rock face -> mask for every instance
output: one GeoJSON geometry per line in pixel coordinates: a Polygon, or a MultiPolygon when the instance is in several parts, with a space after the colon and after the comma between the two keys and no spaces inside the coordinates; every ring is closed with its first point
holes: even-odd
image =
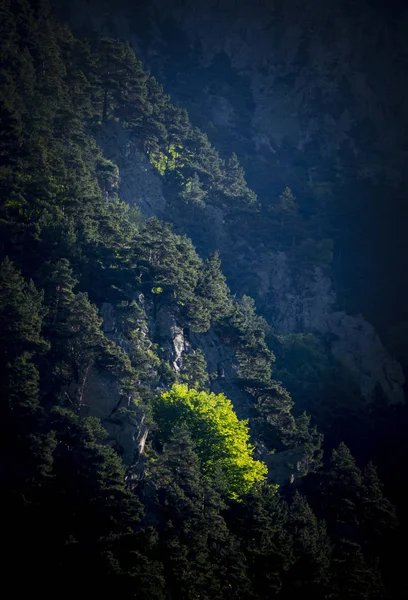
{"type": "Polygon", "coordinates": [[[332,313],[327,323],[327,330],[323,332],[336,336],[331,345],[332,355],[353,372],[358,379],[363,396],[370,399],[378,385],[387,399],[391,403],[401,403],[405,401],[403,389],[405,378],[401,366],[389,353],[383,345],[373,326],[366,322],[360,314],[356,318],[341,311],[332,313]]]}
{"type": "MultiPolygon", "coordinates": [[[[343,179],[345,159],[355,178],[390,181],[395,185],[400,184],[406,155],[403,123],[408,119],[403,109],[408,99],[408,86],[403,75],[406,60],[403,30],[408,19],[406,13],[395,15],[390,11],[385,19],[377,4],[367,1],[358,4],[336,0],[328,6],[324,0],[308,3],[291,0],[286,1],[214,0],[204,3],[193,0],[154,0],[150,3],[135,2],[133,12],[127,6],[104,1],[104,6],[91,0],[79,10],[72,1],[68,7],[60,0],[76,30],[88,29],[128,39],[145,62],[159,77],[173,97],[188,108],[195,122],[206,128],[212,121],[226,146],[237,151],[247,170],[251,182],[259,193],[280,193],[286,181],[305,190],[320,181],[343,179]]],[[[399,366],[386,350],[370,324],[361,316],[350,316],[338,306],[332,279],[319,268],[307,269],[299,276],[293,277],[284,251],[248,258],[252,250],[247,247],[242,250],[242,274],[256,273],[258,298],[265,305],[268,318],[278,333],[306,331],[330,336],[333,355],[357,374],[363,394],[368,398],[378,383],[390,402],[401,402],[404,377],[399,366]]],[[[101,141],[106,153],[120,168],[120,196],[132,204],[137,204],[146,216],[166,216],[166,204],[160,179],[148,161],[118,125],[112,124],[103,134],[101,141]]],[[[209,206],[206,217],[219,247],[230,246],[219,209],[209,206]]]]}
{"type": "Polygon", "coordinates": [[[163,213],[166,204],[160,178],[145,155],[139,150],[137,144],[119,124],[113,122],[105,126],[97,138],[98,142],[104,150],[105,156],[120,166],[119,197],[133,206],[138,206],[147,218],[163,213]]]}
{"type": "MultiPolygon", "coordinates": [[[[162,357],[170,364],[176,373],[180,371],[185,354],[201,348],[208,363],[208,370],[211,375],[211,390],[216,393],[223,393],[233,400],[234,406],[239,418],[248,418],[249,414],[250,400],[240,389],[235,369],[236,361],[233,351],[223,344],[217,335],[211,331],[205,334],[191,333],[186,334],[169,307],[165,306],[155,311],[145,300],[142,294],[136,300],[146,313],[145,335],[160,345],[162,357]]],[[[89,370],[82,391],[82,399],[81,410],[86,414],[99,417],[108,433],[108,441],[120,454],[128,471],[128,478],[134,479],[140,476],[143,468],[143,451],[149,432],[142,409],[137,407],[132,396],[124,396],[118,378],[99,368],[94,363],[89,370]]],[[[109,303],[104,303],[98,308],[103,321],[102,329],[106,336],[128,353],[131,344],[122,330],[113,305],[109,303]]],[[[71,384],[67,391],[68,397],[75,397],[75,385],[71,384]]],[[[157,380],[157,392],[161,392],[160,384],[157,380]]]]}
{"type": "Polygon", "coordinates": [[[202,350],[207,361],[208,371],[212,379],[211,384],[211,390],[217,394],[222,393],[232,400],[235,411],[240,419],[248,419],[250,404],[247,396],[242,391],[238,383],[236,372],[237,362],[234,354],[231,349],[224,345],[215,332],[210,331],[206,333],[191,334],[191,340],[194,346],[202,350]]]}
{"type": "Polygon", "coordinates": [[[369,399],[378,386],[390,403],[404,402],[403,386],[406,381],[401,367],[384,346],[374,328],[361,315],[351,316],[337,309],[336,296],[330,279],[320,268],[316,267],[301,274],[299,281],[295,281],[290,269],[285,253],[279,252],[270,256],[269,270],[263,262],[263,294],[271,299],[270,312],[272,322],[277,333],[286,334],[297,332],[317,333],[324,336],[329,340],[333,356],[354,374],[358,382],[363,396],[369,399]]]}
{"type": "MultiPolygon", "coordinates": [[[[134,470],[140,462],[140,457],[143,452],[148,432],[143,411],[134,404],[133,397],[124,395],[118,379],[106,370],[99,369],[97,365],[93,363],[88,372],[82,388],[80,410],[87,415],[98,417],[108,433],[108,443],[114,447],[122,458],[126,468],[134,470]]],[[[116,318],[112,305],[104,302],[100,308],[100,313],[103,319],[102,329],[106,336],[113,341],[125,351],[129,350],[128,341],[117,325],[116,318]]],[[[75,397],[75,384],[71,383],[66,393],[68,397],[75,397]]]]}
{"type": "MultiPolygon", "coordinates": [[[[333,356],[353,373],[357,379],[363,396],[369,399],[378,385],[390,404],[404,402],[403,387],[405,380],[401,367],[383,345],[375,330],[361,315],[351,316],[338,308],[337,299],[330,276],[318,267],[305,269],[295,277],[286,254],[282,252],[268,252],[257,254],[246,246],[237,249],[236,260],[240,265],[242,273],[256,273],[258,297],[269,320],[278,334],[301,332],[317,333],[329,339],[333,356]]],[[[133,205],[138,205],[145,216],[165,216],[166,203],[160,178],[144,155],[137,148],[137,143],[116,124],[112,124],[101,136],[100,141],[107,157],[119,165],[120,183],[119,195],[133,205]]],[[[160,337],[172,341],[171,355],[175,350],[174,356],[170,359],[175,370],[179,370],[181,355],[185,347],[185,341],[181,329],[176,323],[173,316],[161,310],[156,321],[152,326],[160,337]]],[[[210,362],[210,367],[215,372],[224,361],[227,366],[224,370],[231,371],[229,380],[233,379],[232,357],[218,356],[227,350],[220,350],[219,342],[210,335],[194,341],[202,349],[210,362]]],[[[228,246],[227,232],[224,228],[221,211],[210,206],[207,210],[214,236],[228,246]]],[[[235,393],[237,406],[245,403],[238,388],[227,389],[225,379],[220,390],[231,396],[235,393]]]]}

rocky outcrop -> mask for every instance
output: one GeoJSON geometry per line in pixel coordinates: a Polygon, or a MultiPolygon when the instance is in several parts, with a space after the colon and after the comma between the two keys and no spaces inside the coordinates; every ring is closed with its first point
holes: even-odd
{"type": "MultiPolygon", "coordinates": [[[[138,468],[148,434],[148,429],[146,425],[143,410],[135,405],[133,396],[124,394],[118,378],[104,369],[99,368],[97,364],[93,364],[89,368],[81,388],[81,404],[75,408],[80,410],[82,414],[98,417],[101,421],[108,434],[107,442],[114,447],[123,460],[126,467],[135,473],[138,468]]],[[[129,352],[129,342],[118,324],[113,305],[109,303],[103,303],[100,308],[100,313],[103,319],[102,329],[107,338],[112,340],[126,352],[129,352]]],[[[65,397],[69,399],[76,397],[77,386],[73,381],[65,393],[65,397]]]]}
{"type": "MultiPolygon", "coordinates": [[[[159,344],[161,357],[168,362],[176,373],[180,372],[185,354],[194,352],[198,347],[202,350],[207,361],[211,390],[215,393],[223,393],[232,400],[238,417],[242,419],[249,417],[250,400],[239,387],[236,371],[236,359],[232,350],[223,343],[215,332],[199,333],[186,332],[168,305],[156,309],[140,294],[136,299],[147,316],[143,328],[144,335],[159,344]]],[[[118,378],[94,364],[90,367],[81,390],[81,408],[82,413],[100,418],[103,425],[108,433],[108,443],[114,447],[122,458],[128,470],[128,476],[130,485],[143,476],[144,461],[143,454],[149,431],[143,410],[136,405],[132,396],[124,395],[118,378]]],[[[130,341],[123,332],[114,306],[109,303],[103,303],[99,310],[103,320],[102,328],[105,335],[119,346],[127,353],[130,349],[130,341]]],[[[68,398],[76,396],[76,386],[72,383],[66,393],[68,398]]],[[[157,393],[163,388],[158,380],[156,384],[157,393]]]]}
{"type": "Polygon", "coordinates": [[[408,87],[404,74],[406,67],[406,44],[404,28],[390,10],[385,19],[379,6],[368,0],[357,3],[342,0],[305,2],[297,0],[274,0],[254,2],[250,0],[211,0],[205,3],[197,0],[139,0],[126,8],[107,0],[58,0],[61,12],[79,32],[94,31],[130,41],[149,69],[158,74],[170,93],[188,108],[200,123],[214,123],[230,139],[246,138],[249,159],[253,162],[254,156],[282,180],[294,181],[302,168],[313,168],[318,178],[328,167],[318,157],[331,157],[340,169],[344,169],[339,153],[348,152],[348,163],[358,158],[360,177],[376,179],[386,176],[397,182],[403,177],[406,154],[405,128],[408,87]],[[301,154],[306,162],[300,169],[296,162],[301,154]],[[290,153],[281,152],[284,146],[292,148],[290,153]]]}
{"type": "Polygon", "coordinates": [[[165,208],[166,202],[163,192],[161,179],[145,155],[138,147],[137,141],[125,130],[118,123],[110,122],[99,133],[97,140],[104,152],[105,156],[120,167],[118,192],[121,199],[127,202],[132,206],[138,206],[146,218],[161,214],[165,208]]]}
{"type": "Polygon", "coordinates": [[[264,295],[270,298],[269,314],[276,332],[282,334],[297,332],[317,333],[327,338],[334,357],[354,374],[363,396],[370,400],[374,391],[378,386],[390,403],[404,402],[403,386],[406,381],[401,367],[384,346],[374,328],[361,315],[351,316],[337,309],[336,297],[330,278],[318,267],[303,272],[297,281],[292,273],[285,252],[270,255],[269,271],[263,262],[264,295]]]}
{"type": "Polygon", "coordinates": [[[222,393],[233,402],[234,409],[240,419],[248,419],[250,409],[250,401],[248,397],[242,390],[238,383],[237,370],[238,364],[233,350],[223,343],[219,336],[212,329],[205,333],[194,333],[189,330],[185,331],[168,307],[163,307],[157,314],[156,318],[150,321],[151,331],[154,331],[154,338],[159,341],[164,355],[173,368],[175,372],[179,372],[183,362],[184,355],[200,349],[203,353],[207,363],[207,369],[210,376],[210,390],[217,394],[222,393]]]}
{"type": "MultiPolygon", "coordinates": [[[[89,26],[100,33],[117,35],[130,41],[148,66],[158,73],[169,91],[187,107],[195,120],[205,128],[212,122],[229,146],[238,151],[251,177],[256,172],[253,184],[267,183],[266,195],[280,193],[284,181],[306,191],[317,182],[342,178],[344,157],[359,167],[352,177],[390,179],[398,184],[405,158],[403,130],[390,105],[390,90],[397,90],[403,106],[408,90],[402,76],[401,48],[404,40],[368,1],[358,5],[336,1],[329,7],[321,0],[310,5],[296,0],[253,3],[249,0],[212,0],[206,3],[155,0],[137,5],[138,22],[131,20],[125,9],[112,10],[112,4],[107,0],[105,13],[93,0],[89,1],[78,10],[70,3],[71,21],[78,30],[89,26]],[[147,36],[139,28],[139,23],[150,26],[151,33],[147,36]],[[200,94],[185,93],[199,85],[200,94]],[[376,70],[372,72],[372,56],[376,57],[376,70]]],[[[390,402],[401,402],[404,378],[400,367],[387,351],[371,325],[361,316],[352,316],[338,308],[332,278],[318,268],[308,268],[294,278],[284,252],[256,254],[247,245],[244,249],[233,248],[243,276],[256,277],[258,298],[266,305],[265,312],[278,333],[315,332],[328,337],[333,355],[356,374],[363,394],[368,399],[378,384],[390,402]]],[[[99,140],[107,156],[120,166],[120,196],[131,204],[140,206],[145,216],[165,215],[166,204],[160,178],[129,134],[117,124],[109,124],[102,132],[99,140]]],[[[221,247],[231,248],[221,210],[209,206],[206,211],[212,239],[221,247]]],[[[177,348],[173,366],[178,370],[183,343],[182,332],[177,332],[174,338],[177,348]]]]}
{"type": "Polygon", "coordinates": [[[295,448],[286,450],[276,453],[271,453],[265,452],[261,453],[261,458],[268,468],[268,477],[271,482],[280,485],[291,484],[301,477],[308,473],[308,467],[306,464],[306,457],[307,455],[302,447],[297,447],[295,448]]]}
{"type": "MultiPolygon", "coordinates": [[[[266,315],[277,333],[284,334],[299,332],[317,333],[327,338],[334,357],[354,374],[364,397],[369,400],[378,386],[390,403],[404,402],[403,387],[405,380],[401,367],[384,346],[374,328],[361,315],[353,316],[338,308],[336,295],[330,275],[318,267],[309,267],[299,271],[295,275],[285,252],[273,252],[255,253],[240,241],[242,247],[237,246],[235,259],[243,274],[255,273],[257,277],[257,293],[266,315]]],[[[136,141],[129,138],[129,134],[114,123],[103,134],[102,144],[109,158],[120,166],[120,193],[129,203],[138,205],[146,216],[161,214],[165,206],[165,200],[160,179],[144,155],[138,150],[136,141]]],[[[230,383],[235,379],[232,355],[224,356],[227,351],[211,333],[195,340],[195,345],[203,349],[212,370],[217,371],[220,364],[228,377],[213,385],[234,399],[241,416],[246,414],[245,401],[238,387],[230,383]]],[[[173,317],[164,307],[150,324],[155,336],[166,340],[168,359],[176,371],[180,370],[182,352],[189,347],[182,330],[173,317]]],[[[227,234],[220,210],[210,206],[207,210],[209,220],[213,223],[213,236],[225,243],[227,234]]],[[[104,317],[107,328],[109,325],[109,313],[104,317]]]]}
{"type": "Polygon", "coordinates": [[[172,366],[172,367],[177,374],[180,370],[182,360],[183,352],[190,350],[190,345],[184,335],[183,328],[178,324],[176,319],[169,307],[164,306],[157,311],[154,318],[150,314],[150,329],[155,340],[159,341],[164,356],[172,366]]]}
{"type": "Polygon", "coordinates": [[[189,334],[195,348],[200,348],[203,352],[207,362],[211,382],[210,383],[211,391],[217,394],[222,393],[233,402],[234,409],[240,419],[248,419],[250,408],[250,401],[239,385],[237,375],[237,363],[235,355],[233,351],[221,341],[218,335],[213,330],[206,333],[195,333],[189,334]]]}

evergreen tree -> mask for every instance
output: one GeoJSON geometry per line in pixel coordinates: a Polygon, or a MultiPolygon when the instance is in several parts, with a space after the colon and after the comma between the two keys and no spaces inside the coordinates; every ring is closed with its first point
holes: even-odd
{"type": "Polygon", "coordinates": [[[162,523],[159,528],[160,552],[165,570],[166,585],[171,597],[192,598],[202,597],[208,599],[230,597],[225,594],[236,594],[245,574],[232,574],[228,569],[228,554],[234,547],[229,538],[229,533],[221,513],[225,506],[218,490],[200,474],[200,464],[187,425],[181,425],[174,428],[171,439],[164,445],[163,452],[154,462],[152,475],[157,487],[157,501],[159,505],[162,523]]]}
{"type": "Polygon", "coordinates": [[[208,303],[208,307],[212,320],[216,321],[225,316],[230,311],[231,303],[229,296],[229,292],[225,277],[221,271],[221,263],[219,253],[215,251],[206,261],[201,271],[196,290],[196,294],[208,303]]]}
{"type": "Polygon", "coordinates": [[[342,442],[338,448],[333,450],[329,470],[327,488],[329,508],[331,515],[331,520],[333,523],[346,524],[356,523],[359,519],[358,512],[358,505],[362,489],[362,476],[354,458],[346,445],[342,442]]]}
{"type": "Polygon", "coordinates": [[[284,575],[294,561],[293,553],[292,540],[287,528],[287,506],[279,497],[275,487],[266,484],[252,490],[242,503],[232,506],[227,518],[231,530],[241,541],[246,557],[249,569],[248,573],[251,583],[251,597],[259,600],[281,595],[284,575]]]}
{"type": "MultiPolygon", "coordinates": [[[[0,458],[2,499],[8,518],[3,530],[2,542],[5,559],[5,568],[8,575],[14,573],[19,558],[27,558],[34,550],[32,540],[36,537],[33,522],[36,508],[41,505],[41,492],[51,475],[55,445],[55,435],[44,426],[44,415],[39,402],[39,372],[35,359],[36,353],[44,353],[48,347],[41,335],[42,321],[45,313],[42,294],[38,292],[32,282],[26,282],[7,257],[0,265],[0,348],[0,458]]],[[[28,576],[33,571],[28,567],[28,576]]]]}
{"type": "Polygon", "coordinates": [[[200,271],[195,291],[195,296],[190,305],[188,315],[189,320],[196,331],[207,331],[213,323],[218,321],[228,314],[232,308],[232,303],[229,294],[229,290],[225,278],[220,269],[220,261],[218,253],[214,253],[206,261],[200,271]]]}
{"type": "MultiPolygon", "coordinates": [[[[306,414],[293,418],[291,395],[272,378],[273,354],[266,344],[267,322],[256,313],[255,303],[248,295],[233,301],[220,267],[220,256],[215,252],[203,263],[190,240],[155,218],[148,221],[118,198],[119,171],[97,145],[101,127],[123,128],[146,153],[161,178],[168,205],[167,219],[177,215],[178,231],[199,232],[203,256],[219,244],[209,225],[214,209],[232,242],[222,253],[230,281],[245,281],[235,244],[259,229],[260,208],[235,154],[224,162],[204,134],[190,124],[187,112],[173,105],[161,86],[145,72],[129,45],[103,37],[94,47],[54,21],[48,1],[4,0],[0,5],[0,251],[3,261],[0,266],[0,462],[2,497],[7,518],[2,537],[5,585],[11,582],[17,597],[38,592],[54,598],[56,589],[43,587],[49,571],[64,584],[64,594],[116,595],[147,600],[182,598],[254,600],[273,597],[292,598],[302,592],[324,599],[365,598],[372,600],[385,597],[384,584],[394,591],[392,563],[397,561],[396,517],[371,463],[362,472],[344,443],[334,451],[330,465],[298,484],[308,493],[308,502],[296,493],[289,509],[274,487],[263,482],[267,468],[254,457],[247,424],[238,420],[225,396],[195,390],[209,384],[204,354],[199,349],[184,353],[178,375],[165,357],[158,359],[160,339],[150,340],[161,310],[170,312],[181,326],[203,332],[214,326],[210,339],[227,343],[239,390],[248,400],[252,431],[271,449],[295,447],[303,451],[302,474],[320,469],[322,439],[306,414]],[[88,380],[99,371],[113,375],[128,406],[116,412],[134,419],[133,400],[138,400],[158,451],[147,465],[144,456],[127,472],[97,418],[84,416],[88,380]],[[101,316],[109,306],[114,324],[105,336],[101,316]],[[186,383],[163,392],[176,379],[186,383]],[[327,522],[327,532],[310,508],[327,522]],[[127,487],[129,481],[144,505],[127,487]]],[[[332,252],[331,239],[306,237],[304,219],[289,187],[266,217],[265,232],[253,243],[274,249],[290,245],[290,259],[328,266],[332,252]]],[[[310,356],[321,367],[322,348],[309,338],[297,344],[310,350],[297,358],[297,382],[306,379],[318,405],[322,369],[310,368],[310,356]]]]}
{"type": "Polygon", "coordinates": [[[204,354],[200,348],[190,353],[183,355],[182,363],[180,371],[180,376],[181,382],[185,383],[190,387],[198,389],[202,388],[206,388],[209,378],[207,371],[207,365],[204,354]]]}
{"type": "Polygon", "coordinates": [[[310,425],[311,418],[305,412],[295,419],[296,428],[296,432],[294,435],[296,445],[302,445],[305,451],[302,469],[304,475],[322,466],[323,451],[322,447],[323,441],[323,435],[317,431],[316,426],[312,427],[310,425]]]}
{"type": "Polygon", "coordinates": [[[180,197],[184,202],[203,207],[205,206],[205,199],[207,192],[203,188],[200,181],[198,174],[194,173],[192,177],[185,182],[180,193],[180,197]]]}
{"type": "Polygon", "coordinates": [[[368,565],[358,544],[345,539],[340,542],[333,555],[332,568],[332,597],[337,600],[341,600],[347,598],[358,600],[385,600],[386,594],[382,584],[376,567],[368,565]]]}
{"type": "Polygon", "coordinates": [[[330,558],[332,549],[324,523],[319,522],[308,504],[306,499],[296,492],[289,509],[288,524],[288,530],[293,537],[295,561],[287,575],[287,582],[284,588],[284,597],[293,597],[300,592],[309,594],[315,598],[325,598],[328,591],[328,586],[330,575],[330,558]]]}
{"type": "Polygon", "coordinates": [[[251,206],[257,204],[257,198],[255,193],[247,187],[244,175],[244,170],[239,164],[238,158],[234,152],[231,157],[225,162],[225,174],[223,184],[223,193],[229,200],[233,199],[234,204],[231,206],[234,208],[240,204],[251,206]]]}
{"type": "Polygon", "coordinates": [[[397,531],[398,525],[395,509],[388,499],[383,496],[382,485],[377,473],[376,467],[370,461],[362,473],[362,482],[363,488],[361,496],[362,512],[362,523],[366,530],[369,537],[370,545],[371,549],[378,552],[382,549],[389,539],[393,532],[397,531]]]}

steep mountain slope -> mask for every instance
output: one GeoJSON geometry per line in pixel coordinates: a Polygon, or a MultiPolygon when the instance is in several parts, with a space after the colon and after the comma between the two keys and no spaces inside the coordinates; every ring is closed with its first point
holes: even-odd
{"type": "MultiPolygon", "coordinates": [[[[270,251],[263,243],[257,251],[241,238],[234,239],[234,233],[229,229],[230,215],[220,207],[212,204],[209,196],[206,206],[194,212],[186,205],[181,212],[176,212],[166,200],[160,176],[137,149],[136,145],[121,128],[116,127],[109,130],[101,142],[107,156],[120,166],[120,195],[130,203],[140,206],[145,214],[157,214],[172,219],[181,230],[188,232],[205,253],[210,249],[220,250],[226,265],[226,272],[238,293],[249,292],[255,288],[261,301],[263,297],[268,297],[268,305],[265,311],[278,334],[310,332],[331,338],[330,347],[333,356],[348,368],[356,377],[363,396],[369,399],[378,385],[390,403],[404,402],[403,385],[405,380],[401,368],[385,349],[373,328],[360,316],[352,317],[337,308],[336,296],[328,273],[317,266],[305,265],[302,271],[294,276],[292,271],[293,259],[283,251],[270,251]],[[199,229],[191,224],[199,218],[199,229]]],[[[262,214],[257,222],[253,217],[250,223],[256,232],[261,226],[262,214]]],[[[251,231],[250,227],[245,231],[250,239],[251,231]]],[[[235,227],[234,221],[230,227],[235,227]]]]}
{"type": "Polygon", "coordinates": [[[102,10],[93,1],[64,8],[77,29],[117,35],[132,42],[148,67],[159,79],[177,102],[187,107],[193,121],[205,130],[217,147],[228,153],[236,152],[244,165],[250,185],[266,206],[274,203],[287,184],[294,190],[311,238],[323,234],[335,241],[334,263],[336,286],[341,293],[341,304],[355,312],[363,312],[383,333],[393,324],[406,318],[404,282],[398,276],[398,269],[406,264],[406,252],[402,252],[407,218],[404,199],[406,146],[406,78],[407,53],[406,40],[407,14],[402,5],[387,3],[387,10],[381,10],[381,2],[314,2],[235,2],[229,0],[205,3],[156,0],[150,3],[104,2],[102,10]]]}
{"type": "MultiPolygon", "coordinates": [[[[203,253],[218,247],[232,290],[254,296],[258,305],[278,334],[306,332],[324,337],[333,356],[354,373],[363,396],[369,398],[378,387],[390,402],[402,402],[404,378],[399,365],[390,357],[370,325],[359,314],[373,318],[384,337],[405,364],[404,344],[396,332],[405,320],[404,281],[396,271],[403,270],[408,255],[405,246],[406,203],[402,203],[405,153],[404,112],[404,20],[386,22],[376,6],[352,6],[342,1],[328,8],[324,2],[311,6],[294,3],[213,3],[178,2],[126,4],[105,5],[105,13],[91,3],[78,9],[71,5],[70,20],[79,30],[112,33],[130,40],[159,79],[224,153],[236,152],[244,165],[248,179],[260,200],[259,220],[246,216],[239,235],[220,206],[211,206],[211,198],[207,198],[207,228],[212,232],[194,231],[185,214],[164,212],[180,231],[186,231],[203,253]],[[288,184],[297,198],[292,207],[281,195],[288,184]]],[[[136,187],[132,186],[131,161],[124,155],[121,137],[118,144],[113,141],[105,147],[121,168],[128,201],[138,201],[136,187]]],[[[155,208],[156,214],[163,214],[163,203],[155,208]]]]}
{"type": "MultiPolygon", "coordinates": [[[[82,595],[163,600],[297,598],[300,590],[322,599],[399,597],[398,526],[394,509],[384,496],[373,464],[360,469],[343,443],[322,466],[321,436],[305,414],[294,416],[291,395],[273,378],[274,356],[267,344],[268,329],[250,296],[233,297],[222,274],[218,252],[201,259],[190,240],[156,217],[146,220],[135,207],[121,200],[116,191],[138,193],[139,204],[148,212],[165,211],[181,227],[189,225],[201,246],[209,249],[205,225],[220,219],[220,237],[233,242],[232,253],[249,222],[259,223],[260,205],[247,185],[236,156],[224,161],[200,131],[192,126],[185,111],[176,108],[126,44],[102,37],[92,47],[53,19],[46,1],[15,0],[0,4],[0,223],[2,243],[0,249],[0,455],[1,491],[7,517],[3,530],[4,586],[12,585],[16,595],[38,593],[45,597],[82,595]],[[128,174],[139,178],[139,190],[121,175],[122,156],[138,160],[128,174]],[[104,154],[103,147],[118,152],[120,168],[104,154]],[[294,481],[312,500],[314,509],[293,487],[294,481]],[[287,482],[280,494],[274,481],[287,482]]],[[[280,346],[290,353],[290,336],[283,336],[280,346]]],[[[292,206],[289,189],[282,198],[292,206]]]]}

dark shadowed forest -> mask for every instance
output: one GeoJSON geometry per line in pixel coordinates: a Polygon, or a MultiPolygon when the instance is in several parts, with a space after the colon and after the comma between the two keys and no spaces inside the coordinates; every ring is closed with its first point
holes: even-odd
{"type": "MultiPolygon", "coordinates": [[[[403,108],[391,86],[406,65],[407,47],[401,42],[408,20],[397,3],[383,14],[378,2],[368,2],[365,11],[390,31],[400,62],[389,75],[391,101],[380,99],[382,85],[361,58],[371,95],[368,101],[360,79],[352,80],[313,59],[314,28],[306,44],[289,28],[282,3],[276,3],[267,37],[277,44],[288,33],[286,44],[299,44],[290,61],[295,70],[238,51],[235,59],[217,45],[217,27],[245,6],[213,7],[214,33],[200,39],[194,9],[169,14],[160,4],[118,2],[119,19],[110,19],[112,3],[0,0],[0,476],[4,523],[1,536],[4,589],[16,596],[140,599],[145,600],[292,600],[301,596],[321,600],[399,600],[408,594],[404,550],[407,533],[406,483],[408,454],[405,379],[408,362],[407,263],[403,133],[381,129],[403,121],[403,108]],[[241,64],[258,60],[256,75],[241,64]],[[380,119],[373,98],[386,103],[380,119]],[[206,55],[205,45],[218,47],[213,56],[206,55]],[[372,123],[362,109],[370,102],[372,123]],[[397,18],[402,31],[386,23],[397,18]]],[[[250,39],[253,23],[241,39],[250,39]]]]}

